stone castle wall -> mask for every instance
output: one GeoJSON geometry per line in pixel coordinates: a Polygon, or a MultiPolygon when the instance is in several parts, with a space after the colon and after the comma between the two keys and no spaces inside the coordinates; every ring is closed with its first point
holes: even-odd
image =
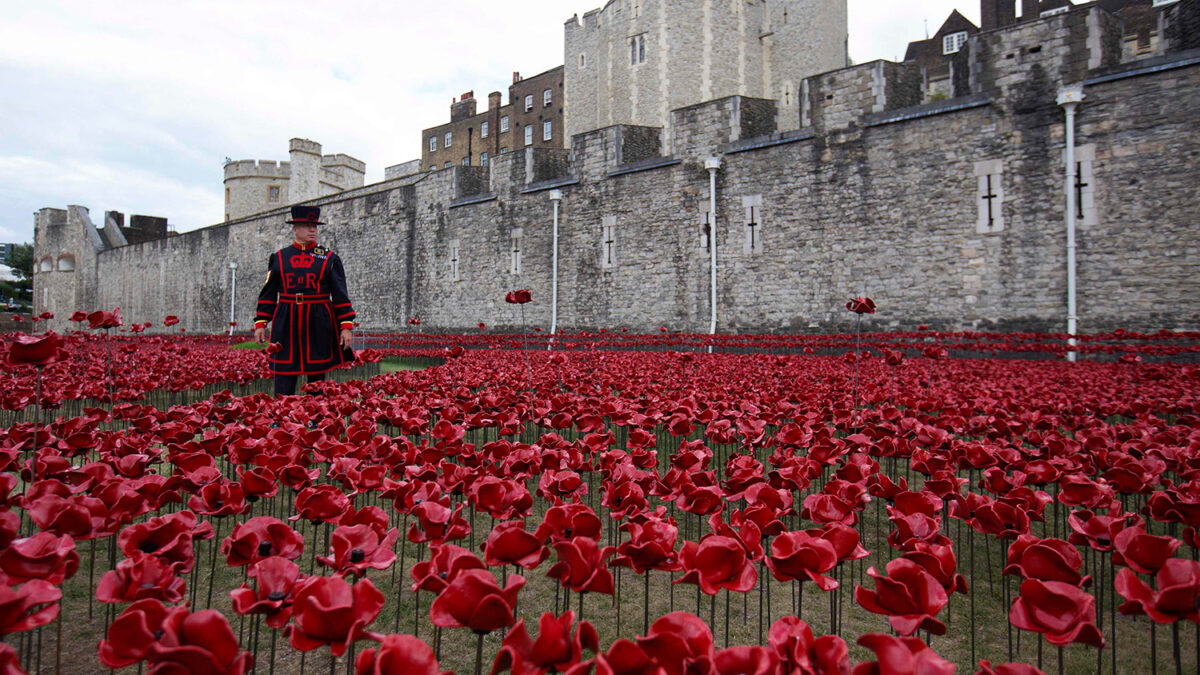
{"type": "MultiPolygon", "coordinates": [[[[499,330],[519,326],[518,308],[503,303],[506,290],[529,287],[536,301],[525,309],[528,323],[548,329],[551,291],[552,188],[560,189],[559,327],[565,330],[625,327],[707,332],[709,319],[709,254],[704,245],[709,193],[705,157],[722,157],[717,177],[718,312],[720,332],[848,330],[854,318],[841,307],[850,295],[869,294],[881,309],[867,324],[873,329],[912,328],[921,323],[942,329],[1063,330],[1065,325],[1064,115],[1054,99],[1061,84],[1082,81],[1087,98],[1077,112],[1084,215],[1077,226],[1080,331],[1200,329],[1200,302],[1193,291],[1200,274],[1200,239],[1193,233],[1200,178],[1200,52],[1176,52],[1151,60],[1122,65],[1101,9],[1083,9],[982,34],[971,41],[953,99],[909,106],[920,79],[895,64],[873,62],[809,80],[804,87],[809,124],[797,130],[778,130],[777,101],[733,96],[672,112],[673,153],[655,157],[658,129],[617,125],[577,135],[570,153],[532,150],[497,156],[490,167],[460,167],[396,179],[315,200],[325,219],[320,241],[341,254],[363,329],[402,330],[407,317],[419,316],[425,330],[474,331],[479,321],[499,330]]],[[[96,307],[120,306],[131,322],[178,314],[190,331],[221,331],[229,317],[229,260],[238,262],[237,321],[248,327],[269,254],[289,241],[285,208],[258,216],[95,255],[96,307]]]]}

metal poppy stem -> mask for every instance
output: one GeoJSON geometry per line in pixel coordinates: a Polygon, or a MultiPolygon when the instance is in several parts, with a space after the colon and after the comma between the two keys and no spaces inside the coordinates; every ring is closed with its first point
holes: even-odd
{"type": "Polygon", "coordinates": [[[975,598],[978,587],[974,582],[975,578],[974,574],[975,568],[974,557],[975,559],[975,550],[973,542],[974,536],[974,526],[968,528],[968,547],[970,551],[970,570],[972,582],[972,587],[969,591],[971,631],[971,663],[977,663],[976,654],[975,598]]]}
{"type": "Polygon", "coordinates": [[[210,570],[206,602],[206,609],[211,608],[212,597],[215,573],[215,563],[217,556],[217,545],[220,539],[222,518],[218,517],[216,521],[215,531],[211,546],[212,553],[210,556],[210,570]]]}
{"type": "Polygon", "coordinates": [[[484,633],[477,633],[477,639],[476,652],[475,667],[474,671],[475,675],[481,675],[481,670],[482,652],[484,633]]]}
{"type": "Polygon", "coordinates": [[[646,569],[644,575],[644,623],[643,634],[648,634],[649,630],[649,603],[650,569],[646,569]]]}
{"type": "Polygon", "coordinates": [[[1178,619],[1172,623],[1173,654],[1176,666],[1176,675],[1182,675],[1182,666],[1179,639],[1179,621],[1178,619]]]}

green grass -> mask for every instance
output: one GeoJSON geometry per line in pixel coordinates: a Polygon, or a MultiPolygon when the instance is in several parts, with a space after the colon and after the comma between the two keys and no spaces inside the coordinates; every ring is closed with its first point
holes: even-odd
{"type": "Polygon", "coordinates": [[[264,349],[267,344],[253,341],[254,340],[247,340],[247,341],[232,345],[230,345],[230,349],[247,350],[264,349]]]}

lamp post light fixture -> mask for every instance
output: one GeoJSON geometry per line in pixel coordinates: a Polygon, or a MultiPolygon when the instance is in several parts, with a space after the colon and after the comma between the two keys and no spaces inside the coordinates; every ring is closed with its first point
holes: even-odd
{"type": "Polygon", "coordinates": [[[550,331],[551,341],[556,334],[557,326],[558,286],[558,248],[559,206],[563,196],[562,190],[557,189],[549,190],[549,197],[553,206],[552,263],[551,323],[550,331]]]}
{"type": "Polygon", "coordinates": [[[1076,288],[1077,284],[1076,261],[1076,195],[1074,187],[1076,180],[1075,141],[1075,120],[1076,110],[1085,97],[1081,83],[1060,88],[1056,103],[1063,108],[1066,114],[1065,131],[1065,174],[1066,212],[1067,302],[1067,329],[1069,350],[1067,354],[1067,360],[1073,362],[1077,359],[1075,350],[1077,327],[1077,307],[1076,288]]]}
{"type": "MultiPolygon", "coordinates": [[[[721,159],[715,156],[707,158],[704,163],[704,167],[709,173],[710,184],[709,201],[709,221],[710,277],[710,304],[711,310],[710,333],[715,335],[717,331],[717,228],[716,172],[721,168],[721,159]]],[[[711,344],[709,349],[711,353],[711,344]]]]}
{"type": "Polygon", "coordinates": [[[236,261],[229,261],[229,267],[231,274],[230,307],[230,312],[228,330],[228,335],[232,336],[234,327],[233,324],[235,320],[235,305],[236,283],[236,271],[238,266],[236,261]]]}

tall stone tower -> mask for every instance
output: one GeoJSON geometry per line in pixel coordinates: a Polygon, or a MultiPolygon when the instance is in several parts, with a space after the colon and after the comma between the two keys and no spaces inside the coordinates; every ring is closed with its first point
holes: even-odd
{"type": "Polygon", "coordinates": [[[733,94],[778,100],[781,130],[793,129],[799,125],[799,84],[805,77],[847,66],[847,0],[611,0],[603,8],[570,18],[565,25],[565,125],[568,144],[574,134],[618,124],[664,127],[665,144],[671,145],[670,111],[733,94]]]}
{"type": "Polygon", "coordinates": [[[259,160],[241,160],[227,162],[224,167],[225,199],[225,221],[232,220],[293,204],[364,186],[365,163],[344,153],[323,155],[321,144],[308,139],[292,138],[289,143],[289,161],[259,160]]]}

